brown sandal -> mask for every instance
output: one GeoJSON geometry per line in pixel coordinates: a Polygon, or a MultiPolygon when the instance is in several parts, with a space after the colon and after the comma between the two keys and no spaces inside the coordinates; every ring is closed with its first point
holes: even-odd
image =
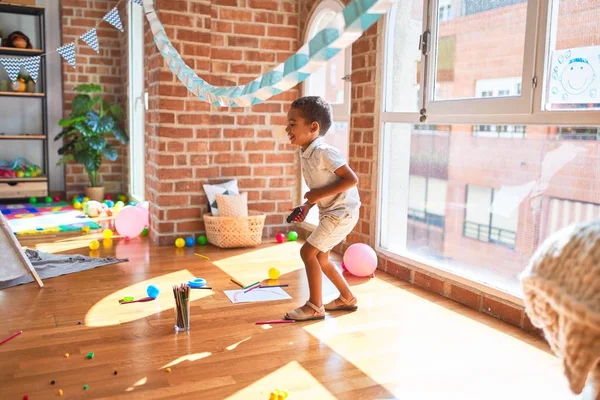
{"type": "Polygon", "coordinates": [[[358,309],[356,296],[349,300],[345,299],[341,294],[339,298],[325,305],[325,311],[355,311],[358,309]],[[344,304],[341,305],[337,304],[338,300],[344,304]]]}
{"type": "Polygon", "coordinates": [[[285,314],[284,318],[289,320],[302,321],[317,320],[325,318],[325,310],[323,306],[318,307],[309,301],[305,304],[315,311],[315,314],[310,315],[305,313],[300,307],[296,309],[285,314]]]}

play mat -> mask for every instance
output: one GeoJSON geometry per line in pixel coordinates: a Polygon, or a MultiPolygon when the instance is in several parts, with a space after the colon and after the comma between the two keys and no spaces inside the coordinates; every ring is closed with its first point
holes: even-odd
{"type": "Polygon", "coordinates": [[[13,232],[18,235],[25,235],[55,233],[61,232],[78,231],[87,226],[91,229],[99,229],[100,225],[87,217],[80,211],[74,209],[71,204],[64,202],[44,204],[12,204],[8,205],[0,204],[0,212],[5,216],[13,232]]]}

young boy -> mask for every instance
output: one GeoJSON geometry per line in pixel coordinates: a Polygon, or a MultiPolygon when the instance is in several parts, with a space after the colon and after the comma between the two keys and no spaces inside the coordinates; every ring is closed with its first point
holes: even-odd
{"type": "Polygon", "coordinates": [[[322,138],[332,125],[331,106],[323,99],[316,96],[301,97],[294,101],[288,114],[288,125],[286,131],[291,144],[299,147],[303,177],[311,190],[305,194],[306,201],[301,207],[302,213],[293,220],[299,222],[303,221],[312,207],[316,204],[319,210],[319,225],[299,251],[305,266],[308,280],[310,296],[308,301],[305,305],[287,313],[284,318],[300,321],[323,319],[326,311],[353,311],[357,309],[357,301],[344,277],[329,259],[329,251],[342,241],[353,229],[358,222],[359,210],[361,205],[357,188],[358,178],[347,164],[339,150],[324,143],[322,138]],[[322,301],[322,270],[340,292],[339,298],[324,306],[322,301]]]}

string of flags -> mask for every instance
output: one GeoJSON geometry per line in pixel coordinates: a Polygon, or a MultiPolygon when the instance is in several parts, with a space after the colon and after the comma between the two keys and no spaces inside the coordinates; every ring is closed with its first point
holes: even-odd
{"type": "MultiPolygon", "coordinates": [[[[49,52],[42,55],[38,55],[33,57],[10,57],[0,58],[0,63],[7,73],[10,79],[13,83],[17,81],[19,73],[23,70],[27,72],[33,81],[37,82],[40,66],[42,56],[46,56],[55,52],[49,52]]],[[[104,15],[102,19],[95,27],[90,29],[78,38],[80,39],[97,53],[99,53],[99,43],[96,29],[100,22],[105,21],[122,32],[124,31],[121,19],[119,14],[118,7],[123,0],[120,0],[118,4],[104,15]]],[[[65,61],[75,69],[76,67],[76,42],[70,42],[59,47],[54,51],[62,56],[65,61]]],[[[143,0],[131,0],[131,2],[139,6],[143,6],[143,0]]]]}

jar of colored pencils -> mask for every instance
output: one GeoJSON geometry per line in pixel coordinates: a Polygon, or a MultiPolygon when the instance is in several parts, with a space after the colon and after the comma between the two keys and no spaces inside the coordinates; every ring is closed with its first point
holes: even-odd
{"type": "Polygon", "coordinates": [[[174,286],[173,288],[175,303],[175,332],[189,331],[190,327],[190,286],[186,283],[178,286],[174,286]]]}

